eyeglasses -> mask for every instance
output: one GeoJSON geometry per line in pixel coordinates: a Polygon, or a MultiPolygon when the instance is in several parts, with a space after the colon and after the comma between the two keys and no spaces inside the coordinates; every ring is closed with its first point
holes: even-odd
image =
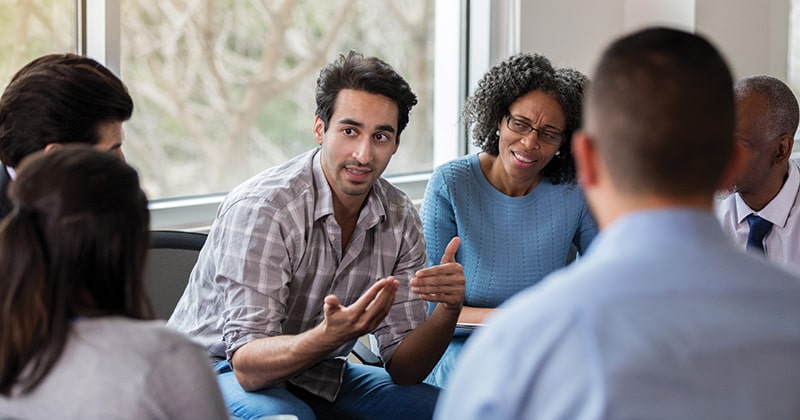
{"type": "Polygon", "coordinates": [[[536,130],[538,136],[538,140],[549,145],[558,146],[564,141],[564,134],[558,131],[539,128],[535,128],[526,122],[508,115],[507,118],[507,126],[512,132],[525,136],[536,130]]]}

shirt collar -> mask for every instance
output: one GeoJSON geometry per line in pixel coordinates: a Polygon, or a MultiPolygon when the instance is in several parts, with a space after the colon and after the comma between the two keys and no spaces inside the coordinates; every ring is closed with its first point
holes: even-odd
{"type": "Polygon", "coordinates": [[[759,212],[753,211],[744,201],[737,192],[735,199],[736,201],[737,221],[741,224],[748,215],[756,213],[764,219],[779,227],[785,227],[792,206],[796,199],[800,185],[800,170],[795,162],[790,160],[787,179],[777,195],[759,212]]]}
{"type": "Polygon", "coordinates": [[[312,169],[314,186],[317,198],[315,201],[314,220],[316,221],[333,214],[332,191],[328,183],[321,166],[321,148],[317,147],[315,154],[312,159],[312,169]]]}

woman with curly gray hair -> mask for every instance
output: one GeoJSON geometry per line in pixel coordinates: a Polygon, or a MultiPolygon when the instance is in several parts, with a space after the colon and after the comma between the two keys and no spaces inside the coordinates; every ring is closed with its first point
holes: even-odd
{"type": "MultiPolygon", "coordinates": [[[[482,78],[475,93],[467,101],[463,114],[465,122],[481,152],[456,159],[436,168],[428,184],[421,209],[429,262],[437,264],[451,238],[458,235],[462,241],[455,259],[462,264],[466,281],[466,299],[459,318],[460,323],[479,324],[499,305],[515,293],[538,282],[549,273],[566,265],[573,245],[582,253],[597,233],[597,226],[589,211],[582,192],[575,182],[575,168],[571,152],[571,134],[580,126],[583,91],[589,80],[574,69],[554,69],[547,57],[537,54],[524,53],[512,56],[492,67],[482,78]]],[[[467,336],[457,333],[444,355],[425,382],[443,387],[467,336]]]]}

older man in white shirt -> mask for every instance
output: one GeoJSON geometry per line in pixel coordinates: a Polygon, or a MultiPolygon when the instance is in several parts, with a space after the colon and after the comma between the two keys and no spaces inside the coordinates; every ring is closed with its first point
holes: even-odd
{"type": "Polygon", "coordinates": [[[745,162],[742,168],[735,176],[731,194],[716,203],[715,210],[724,230],[736,243],[749,250],[764,253],[768,259],[795,272],[800,274],[800,168],[800,162],[790,159],[798,122],[798,103],[790,88],[776,78],[764,75],[757,75],[738,80],[734,88],[736,100],[736,139],[743,152],[745,162]]]}

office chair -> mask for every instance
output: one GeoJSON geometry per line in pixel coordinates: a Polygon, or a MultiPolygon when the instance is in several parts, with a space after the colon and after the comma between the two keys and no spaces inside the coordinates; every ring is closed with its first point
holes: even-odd
{"type": "Polygon", "coordinates": [[[351,354],[357,358],[362,364],[374,366],[383,367],[383,362],[380,356],[377,355],[370,347],[377,347],[376,343],[372,343],[376,340],[371,334],[356,341],[355,347],[351,350],[351,354]],[[364,339],[369,340],[370,346],[368,346],[361,341],[364,339]]]}
{"type": "Polygon", "coordinates": [[[157,318],[168,319],[172,313],[178,301],[182,295],[188,283],[189,276],[197,260],[198,255],[206,240],[207,235],[202,233],[175,231],[158,230],[151,231],[150,248],[146,265],[145,278],[157,318]]]}

